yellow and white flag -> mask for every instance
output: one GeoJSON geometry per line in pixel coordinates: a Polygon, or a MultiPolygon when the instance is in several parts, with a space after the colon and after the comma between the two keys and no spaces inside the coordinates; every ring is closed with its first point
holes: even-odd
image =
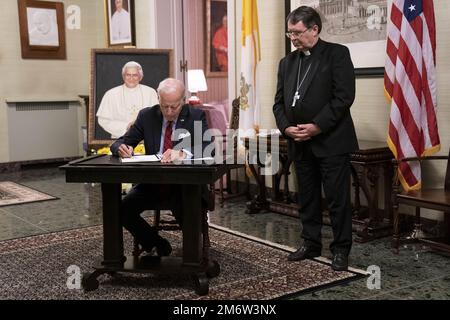
{"type": "Polygon", "coordinates": [[[261,59],[259,30],[257,6],[257,0],[242,0],[243,9],[242,26],[242,45],[241,62],[240,85],[240,104],[239,129],[245,130],[243,136],[253,136],[259,132],[260,120],[260,108],[259,95],[258,64],[261,59]]]}

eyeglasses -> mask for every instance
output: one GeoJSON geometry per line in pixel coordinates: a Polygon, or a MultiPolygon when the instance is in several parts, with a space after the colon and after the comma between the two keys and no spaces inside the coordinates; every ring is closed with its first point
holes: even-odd
{"type": "Polygon", "coordinates": [[[311,29],[309,28],[303,31],[290,31],[285,33],[286,37],[289,38],[300,38],[303,34],[309,30],[311,29]]]}

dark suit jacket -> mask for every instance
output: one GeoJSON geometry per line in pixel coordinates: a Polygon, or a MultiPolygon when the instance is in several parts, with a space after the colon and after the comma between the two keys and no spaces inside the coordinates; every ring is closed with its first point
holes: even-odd
{"type": "MultiPolygon", "coordinates": [[[[110,147],[112,154],[117,156],[119,146],[123,143],[134,147],[144,140],[146,154],[158,154],[160,147],[163,118],[159,105],[154,106],[142,109],[139,113],[135,122],[125,134],[114,142],[110,147]]],[[[182,108],[177,120],[176,127],[176,131],[174,131],[174,137],[179,138],[182,133],[186,138],[176,139],[173,142],[173,149],[189,149],[195,158],[202,157],[204,149],[212,142],[208,141],[203,141],[203,134],[208,128],[204,111],[192,107],[186,104],[182,108]],[[189,140],[183,142],[184,139],[190,139],[190,148],[187,148],[189,140]],[[187,131],[191,136],[186,137],[187,131]]],[[[202,197],[206,206],[211,208],[213,199],[209,194],[206,186],[202,186],[202,197]]],[[[173,190],[179,190],[179,185],[175,185],[173,190]]]]}
{"type": "Polygon", "coordinates": [[[311,67],[306,77],[300,93],[302,100],[298,101],[295,107],[291,107],[297,83],[297,73],[300,56],[298,51],[291,52],[281,60],[279,64],[277,88],[273,110],[278,128],[287,139],[291,156],[296,157],[301,153],[302,142],[295,142],[284,134],[284,130],[289,126],[307,123],[314,123],[319,126],[322,131],[319,135],[313,137],[310,142],[313,153],[318,157],[324,157],[352,152],[358,148],[357,140],[353,122],[350,113],[350,108],[355,98],[355,83],[354,68],[347,47],[338,44],[326,42],[320,39],[311,50],[311,67]]]}
{"type": "MultiPolygon", "coordinates": [[[[160,146],[163,118],[159,105],[142,109],[139,113],[135,122],[127,132],[113,143],[110,149],[113,155],[118,155],[118,148],[123,143],[134,147],[144,140],[146,154],[156,154],[160,151],[160,146]]],[[[203,134],[208,128],[204,111],[192,107],[186,104],[182,108],[177,120],[176,127],[174,134],[173,149],[181,147],[187,149],[197,157],[202,157],[203,150],[209,145],[210,141],[203,141],[203,134]],[[198,127],[199,132],[195,132],[194,127],[198,127]],[[186,145],[189,141],[183,139],[190,139],[190,143],[186,145]],[[190,136],[186,136],[188,132],[190,136]]]]}

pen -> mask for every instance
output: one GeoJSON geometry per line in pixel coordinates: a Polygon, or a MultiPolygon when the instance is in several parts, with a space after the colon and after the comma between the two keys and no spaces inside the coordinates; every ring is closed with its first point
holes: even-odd
{"type": "Polygon", "coordinates": [[[134,156],[134,148],[132,146],[128,146],[128,148],[131,148],[131,156],[134,156]]]}

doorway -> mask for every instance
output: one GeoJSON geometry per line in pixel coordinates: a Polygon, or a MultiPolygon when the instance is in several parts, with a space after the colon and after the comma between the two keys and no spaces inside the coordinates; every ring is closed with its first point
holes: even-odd
{"type": "MultiPolygon", "coordinates": [[[[171,1],[163,0],[156,0],[157,20],[157,48],[170,48],[174,50],[174,76],[185,83],[187,82],[187,69],[201,69],[205,71],[208,89],[208,91],[199,93],[198,95],[203,103],[231,103],[228,99],[229,94],[228,89],[228,73],[223,73],[219,76],[214,76],[208,75],[206,71],[207,33],[206,23],[207,19],[208,9],[214,6],[214,2],[226,2],[226,0],[175,0],[171,1]]],[[[187,97],[191,93],[187,93],[187,97]]]]}

